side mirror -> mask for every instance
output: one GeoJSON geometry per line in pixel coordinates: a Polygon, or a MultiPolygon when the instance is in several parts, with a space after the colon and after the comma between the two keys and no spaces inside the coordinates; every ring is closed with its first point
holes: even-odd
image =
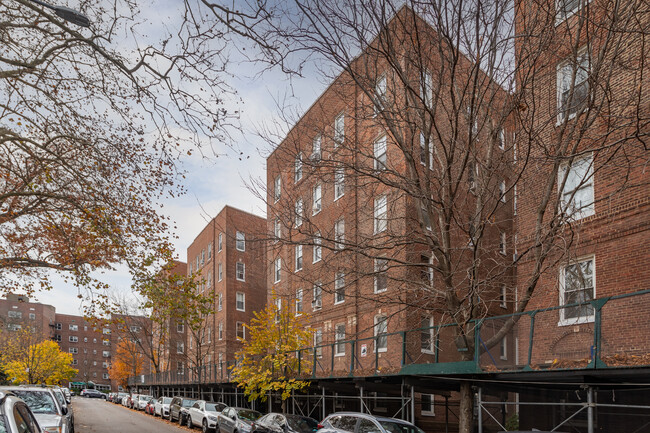
{"type": "Polygon", "coordinates": [[[63,407],[61,408],[62,412],[63,415],[67,415],[68,413],[68,409],[67,407],[63,407]]]}
{"type": "Polygon", "coordinates": [[[236,420],[236,415],[231,415],[231,419],[234,420],[236,420]]]}

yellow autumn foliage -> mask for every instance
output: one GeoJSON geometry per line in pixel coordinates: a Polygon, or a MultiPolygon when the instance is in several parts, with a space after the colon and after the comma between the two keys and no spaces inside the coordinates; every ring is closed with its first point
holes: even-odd
{"type": "Polygon", "coordinates": [[[73,360],[73,355],[61,351],[59,346],[55,341],[46,340],[39,343],[27,345],[21,348],[19,344],[9,344],[0,358],[0,367],[10,381],[16,384],[26,383],[31,384],[44,384],[51,385],[58,384],[62,381],[72,379],[79,371],[70,366],[73,360]]]}

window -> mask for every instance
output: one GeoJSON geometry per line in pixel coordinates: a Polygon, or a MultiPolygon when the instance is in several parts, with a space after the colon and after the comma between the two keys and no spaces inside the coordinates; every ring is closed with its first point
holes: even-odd
{"type": "Polygon", "coordinates": [[[242,232],[237,231],[236,234],[236,249],[239,251],[245,251],[245,234],[242,232]]]}
{"type": "Polygon", "coordinates": [[[313,201],[312,209],[313,215],[315,215],[319,213],[322,209],[322,188],[320,184],[314,187],[312,193],[312,203],[313,201]]]}
{"type": "Polygon", "coordinates": [[[335,148],[344,142],[345,134],[345,116],[343,112],[338,116],[337,116],[334,122],[334,146],[335,148]]]}
{"type": "Polygon", "coordinates": [[[274,282],[277,283],[281,281],[281,258],[277,257],[274,263],[274,282]]]}
{"type": "Polygon", "coordinates": [[[335,169],[334,182],[334,199],[335,201],[344,195],[345,172],[343,167],[339,167],[335,169]]]}
{"type": "Polygon", "coordinates": [[[110,340],[106,339],[104,339],[103,341],[102,339],[102,344],[105,346],[110,346],[110,340]]]}
{"type": "Polygon", "coordinates": [[[376,100],[374,109],[376,114],[383,110],[385,108],[385,104],[387,100],[387,78],[385,74],[377,79],[375,86],[375,96],[376,100]]]}
{"type": "Polygon", "coordinates": [[[192,263],[189,263],[189,274],[191,275],[193,271],[193,268],[192,263]]]}
{"type": "Polygon", "coordinates": [[[321,135],[317,135],[313,140],[312,151],[311,159],[314,161],[319,161],[321,158],[321,145],[322,139],[321,135]]]}
{"type": "Polygon", "coordinates": [[[387,332],[387,317],[383,315],[376,315],[374,318],[374,326],[375,346],[376,350],[380,352],[385,352],[387,349],[387,341],[388,337],[387,332]]]}
{"type": "Polygon", "coordinates": [[[204,248],[201,252],[201,257],[200,262],[201,260],[201,265],[202,267],[205,263],[205,250],[204,248]]]}
{"type": "Polygon", "coordinates": [[[103,333],[104,335],[111,334],[111,330],[108,328],[103,328],[103,333]]]}
{"type": "Polygon", "coordinates": [[[111,356],[110,351],[103,351],[102,354],[102,356],[106,358],[106,357],[110,357],[111,356]]]}
{"type": "Polygon", "coordinates": [[[298,199],[295,203],[295,227],[299,227],[302,225],[303,217],[303,201],[302,199],[298,199]]]}
{"type": "Polygon", "coordinates": [[[62,324],[60,323],[56,323],[55,325],[55,329],[58,330],[62,330],[62,324]]]}
{"type": "Polygon", "coordinates": [[[177,365],[177,374],[180,375],[184,375],[184,363],[182,362],[178,362],[177,365]]]}
{"type": "Polygon", "coordinates": [[[318,282],[316,282],[313,286],[313,292],[312,309],[314,310],[318,310],[322,308],[322,283],[318,282]]]}
{"type": "Polygon", "coordinates": [[[302,270],[303,266],[303,246],[301,245],[296,245],[295,248],[295,270],[296,272],[302,270]]]}
{"type": "Polygon", "coordinates": [[[341,219],[336,221],[334,226],[335,236],[335,249],[340,250],[344,249],[345,235],[345,220],[341,219]]]}
{"type": "Polygon", "coordinates": [[[275,301],[276,312],[275,321],[277,324],[280,320],[282,307],[282,300],[281,298],[277,298],[275,301]]]}
{"type": "Polygon", "coordinates": [[[345,325],[346,324],[342,323],[335,326],[335,356],[345,356],[345,342],[344,344],[345,336],[345,325]]]}
{"type": "Polygon", "coordinates": [[[500,307],[505,309],[506,307],[507,309],[507,289],[505,285],[502,285],[501,287],[500,300],[500,307]]]}
{"type": "Polygon", "coordinates": [[[218,296],[218,311],[222,311],[223,305],[223,297],[222,293],[219,293],[218,296]]]}
{"type": "Polygon", "coordinates": [[[387,139],[385,135],[375,141],[373,146],[374,156],[374,169],[380,171],[385,170],[387,162],[387,139]]]}
{"type": "Polygon", "coordinates": [[[76,342],[74,343],[78,342],[78,337],[76,336],[69,336],[69,341],[72,342],[76,342]]]}
{"type": "Polygon", "coordinates": [[[322,256],[322,240],[320,236],[320,232],[316,232],[314,235],[313,242],[313,263],[315,263],[321,260],[322,256]]]}
{"type": "Polygon", "coordinates": [[[387,195],[383,195],[375,199],[374,204],[374,231],[376,234],[385,231],[387,228],[387,195]]]}
{"type": "Polygon", "coordinates": [[[274,237],[275,241],[276,241],[280,240],[281,236],[281,223],[279,219],[276,219],[274,222],[274,237]]]}
{"type": "Polygon", "coordinates": [[[433,255],[426,255],[422,254],[420,260],[422,264],[421,273],[421,280],[427,287],[431,287],[433,284],[433,279],[434,275],[433,270],[433,255]]]}
{"type": "Polygon", "coordinates": [[[426,107],[431,108],[433,104],[433,81],[431,71],[425,70],[422,75],[421,92],[421,96],[423,103],[426,107]]]}
{"type": "Polygon", "coordinates": [[[103,373],[102,376],[102,378],[106,380],[109,379],[109,374],[107,373],[103,373]]]}
{"type": "Polygon", "coordinates": [[[236,334],[237,338],[241,340],[245,340],[245,327],[243,322],[237,322],[236,325],[236,334]]]}
{"type": "Polygon", "coordinates": [[[240,281],[245,281],[245,264],[241,262],[237,262],[236,265],[236,279],[240,281]]]}
{"type": "Polygon", "coordinates": [[[8,317],[11,318],[22,318],[22,312],[18,311],[8,311],[8,317]]]}
{"type": "Polygon", "coordinates": [[[207,274],[207,288],[211,288],[212,286],[212,272],[210,269],[207,274]]]}
{"type": "Polygon", "coordinates": [[[506,202],[506,184],[505,180],[501,180],[499,184],[499,200],[504,203],[506,202]]]}
{"type": "Polygon", "coordinates": [[[279,174],[274,180],[274,194],[273,192],[274,197],[274,201],[277,202],[281,197],[281,177],[279,174]]]}
{"type": "Polygon", "coordinates": [[[69,349],[69,353],[73,354],[77,354],[78,352],[78,348],[74,347],[70,347],[69,349]]]}
{"type": "Polygon", "coordinates": [[[335,304],[343,303],[345,300],[345,274],[342,272],[337,272],[335,280],[335,304]]]}
{"type": "Polygon", "coordinates": [[[434,394],[421,394],[421,415],[430,416],[434,416],[434,394]]]}
{"type": "Polygon", "coordinates": [[[434,337],[433,318],[426,316],[422,316],[420,325],[421,329],[421,353],[434,354],[434,337]]]}
{"type": "Polygon", "coordinates": [[[500,232],[500,236],[499,249],[500,254],[505,255],[506,255],[506,233],[504,232],[500,232]]]}
{"type": "Polygon", "coordinates": [[[69,326],[69,330],[74,331],[78,331],[78,325],[76,325],[70,324],[69,326]]]}
{"type": "Polygon", "coordinates": [[[296,314],[297,315],[301,314],[303,311],[303,290],[301,289],[297,289],[296,292],[296,298],[295,302],[296,314]]]}
{"type": "Polygon", "coordinates": [[[503,128],[498,128],[497,132],[496,133],[497,144],[500,150],[505,150],[505,133],[503,128]]]}
{"type": "Polygon", "coordinates": [[[222,262],[218,263],[218,280],[219,282],[222,281],[223,275],[222,262]]]}
{"type": "Polygon", "coordinates": [[[557,85],[558,123],[563,121],[566,118],[571,119],[581,112],[587,106],[589,91],[589,84],[588,80],[590,65],[590,59],[587,51],[583,50],[576,59],[570,59],[561,63],[557,68],[557,85]]]}
{"type": "Polygon", "coordinates": [[[560,301],[561,305],[574,304],[580,304],[575,306],[564,308],[560,310],[560,320],[561,324],[569,324],[589,322],[593,321],[594,317],[594,310],[592,306],[589,302],[595,298],[595,286],[594,263],[595,259],[593,257],[588,259],[576,262],[568,265],[561,269],[560,282],[560,301]]]}
{"type": "Polygon", "coordinates": [[[212,243],[211,241],[208,245],[207,250],[207,258],[210,259],[211,259],[212,255],[212,243]]]}
{"type": "Polygon", "coordinates": [[[237,292],[236,295],[236,307],[237,311],[245,311],[245,294],[242,292],[237,292]]]}
{"type": "Polygon", "coordinates": [[[55,336],[54,334],[53,341],[60,342],[62,341],[62,339],[61,335],[56,334],[55,336]]]}
{"type": "Polygon", "coordinates": [[[468,180],[469,188],[471,192],[475,192],[477,184],[478,177],[479,171],[477,162],[471,161],[468,164],[468,180]]]}
{"type": "Polygon", "coordinates": [[[581,0],[556,0],[556,24],[557,24],[577,12],[581,6],[581,0]]]}
{"type": "Polygon", "coordinates": [[[295,183],[299,182],[302,178],[303,174],[303,164],[302,157],[303,159],[302,153],[298,153],[298,154],[295,159],[294,166],[294,181],[295,183]]]}
{"type": "Polygon", "coordinates": [[[322,357],[322,347],[317,347],[322,344],[323,338],[322,330],[319,328],[315,330],[314,335],[314,345],[316,352],[316,356],[318,357],[322,357]]]}
{"type": "Polygon", "coordinates": [[[222,251],[223,241],[223,233],[219,233],[218,238],[218,252],[220,252],[222,251]]]}
{"type": "Polygon", "coordinates": [[[218,339],[221,340],[223,339],[223,323],[221,322],[219,322],[218,327],[218,339]]]}
{"type": "Polygon", "coordinates": [[[139,333],[141,331],[141,327],[133,325],[134,326],[130,326],[130,332],[137,333],[139,333]]]}
{"type": "Polygon", "coordinates": [[[387,290],[387,278],[388,259],[375,259],[374,268],[375,272],[374,281],[374,292],[377,293],[383,292],[387,290]]]}
{"type": "Polygon", "coordinates": [[[429,166],[430,169],[433,169],[434,156],[433,153],[433,144],[431,140],[427,140],[424,134],[420,133],[420,162],[424,167],[429,166]]]}
{"type": "Polygon", "coordinates": [[[507,360],[507,336],[504,336],[500,343],[500,359],[503,360],[507,360]]]}
{"type": "Polygon", "coordinates": [[[183,354],[184,352],[184,342],[177,342],[177,354],[183,354]]]}
{"type": "Polygon", "coordinates": [[[560,202],[561,208],[566,215],[574,219],[580,219],[594,214],[594,192],[593,169],[593,158],[590,154],[588,157],[574,160],[570,167],[567,163],[561,167],[558,174],[558,184],[561,189],[561,193],[560,202]]]}

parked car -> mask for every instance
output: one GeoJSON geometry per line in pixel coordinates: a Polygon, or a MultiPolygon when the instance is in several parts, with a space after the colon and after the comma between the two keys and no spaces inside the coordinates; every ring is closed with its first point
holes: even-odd
{"type": "Polygon", "coordinates": [[[248,433],[251,431],[253,422],[261,417],[261,413],[247,408],[233,407],[227,407],[219,414],[218,427],[220,433],[248,433]]]}
{"type": "Polygon", "coordinates": [[[147,403],[144,409],[145,414],[154,415],[154,407],[156,400],[157,399],[151,398],[147,403]]]}
{"type": "Polygon", "coordinates": [[[290,433],[311,433],[318,430],[318,423],[315,419],[303,416],[277,413],[270,413],[263,416],[254,422],[252,426],[252,433],[281,433],[285,432],[290,433]]]}
{"type": "Polygon", "coordinates": [[[66,409],[60,411],[65,414],[68,424],[69,428],[69,432],[74,432],[74,414],[72,409],[65,398],[65,396],[61,388],[57,387],[52,387],[52,389],[59,405],[62,408],[66,409]]]}
{"type": "Polygon", "coordinates": [[[133,408],[137,410],[144,410],[146,406],[151,399],[153,399],[153,396],[149,395],[139,395],[138,398],[133,400],[133,408]]]}
{"type": "Polygon", "coordinates": [[[156,401],[154,405],[154,411],[153,416],[161,416],[161,418],[169,418],[170,404],[172,400],[172,397],[160,396],[156,401]]]}
{"type": "Polygon", "coordinates": [[[139,396],[139,394],[130,394],[132,395],[128,395],[125,399],[124,405],[129,408],[134,408],[139,396]]]}
{"type": "Polygon", "coordinates": [[[187,424],[189,428],[196,426],[201,426],[203,433],[205,433],[213,431],[217,425],[219,419],[218,416],[220,412],[228,406],[226,404],[222,403],[207,402],[203,400],[198,400],[188,409],[187,424]]]}
{"type": "Polygon", "coordinates": [[[43,433],[34,415],[25,402],[10,391],[0,391],[0,432],[13,433],[43,433]]]}
{"type": "Polygon", "coordinates": [[[115,395],[112,401],[112,402],[116,404],[122,404],[123,402],[124,397],[126,397],[129,395],[126,393],[122,392],[118,392],[116,396],[115,395]]]}
{"type": "Polygon", "coordinates": [[[189,409],[197,400],[178,396],[173,398],[170,404],[169,417],[170,421],[178,420],[179,424],[183,425],[186,421],[186,417],[189,409]]]}
{"type": "Polygon", "coordinates": [[[66,387],[62,387],[61,389],[65,397],[67,403],[69,404],[72,402],[71,398],[73,394],[71,393],[70,389],[66,387]]]}
{"type": "Polygon", "coordinates": [[[66,415],[67,409],[60,406],[55,395],[53,390],[47,387],[39,386],[5,386],[0,388],[1,393],[9,391],[24,401],[30,409],[39,425],[44,432],[69,433],[71,432],[66,415]]]}
{"type": "Polygon", "coordinates": [[[349,412],[339,412],[328,415],[319,425],[319,433],[364,432],[389,433],[397,432],[404,433],[424,433],[420,428],[406,421],[394,418],[384,417],[361,413],[349,412]]]}
{"type": "Polygon", "coordinates": [[[87,398],[100,398],[105,399],[107,398],[106,394],[100,391],[93,389],[82,389],[80,393],[80,396],[87,398]]]}

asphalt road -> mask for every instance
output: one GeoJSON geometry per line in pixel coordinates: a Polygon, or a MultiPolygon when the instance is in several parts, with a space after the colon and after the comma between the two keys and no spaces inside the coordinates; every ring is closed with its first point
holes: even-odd
{"type": "MultiPolygon", "coordinates": [[[[166,420],[162,420],[158,417],[155,418],[140,411],[131,410],[119,405],[107,402],[101,399],[90,399],[78,397],[73,397],[72,406],[74,412],[75,428],[75,433],[186,433],[190,431],[187,427],[179,427],[177,422],[173,424],[166,420]]],[[[201,430],[195,427],[194,432],[198,432],[201,430]]]]}

